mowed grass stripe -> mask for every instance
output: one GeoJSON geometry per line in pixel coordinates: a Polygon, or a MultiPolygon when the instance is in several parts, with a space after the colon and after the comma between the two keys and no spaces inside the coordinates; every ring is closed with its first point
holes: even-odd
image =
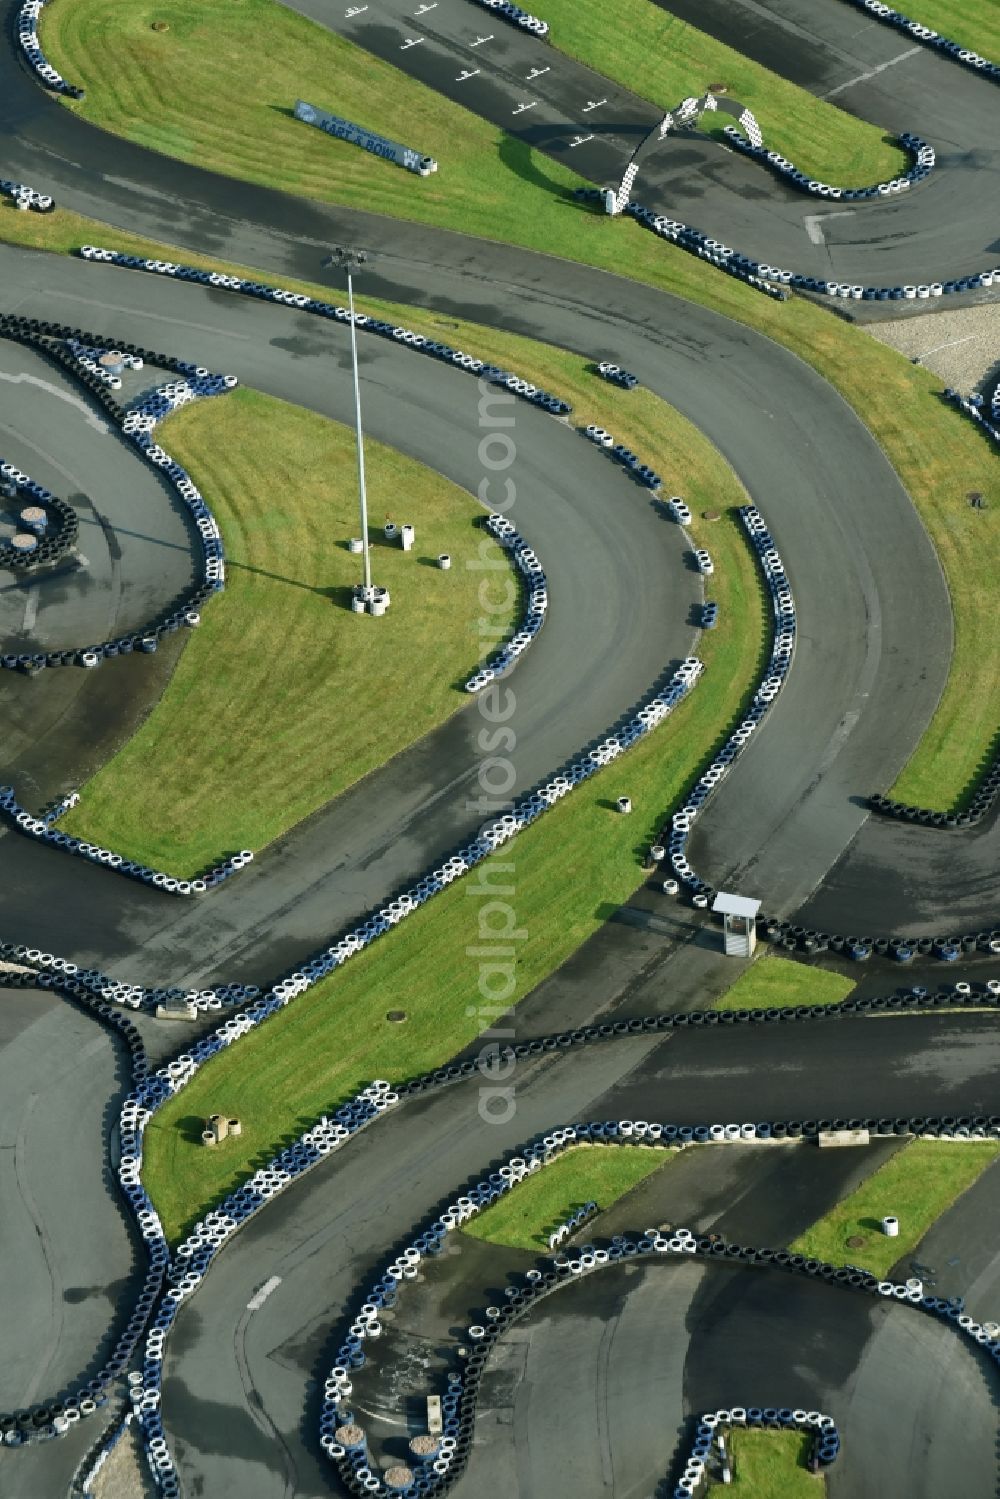
{"type": "MultiPolygon", "coordinates": [[[[695,690],[668,720],[611,766],[576,790],[476,874],[451,886],[344,968],[206,1065],[191,1084],[159,1112],[147,1131],[145,1179],[171,1237],[176,1237],[204,1211],[322,1112],[328,1111],[375,1076],[401,1080],[438,1065],[474,1040],[491,1014],[479,989],[479,958],[467,950],[482,947],[475,886],[499,885],[528,934],[517,946],[512,1003],[524,996],[602,925],[608,905],[625,901],[641,881],[639,862],[663,820],[751,694],[768,637],[763,590],[738,520],[728,513],[701,532],[715,559],[714,595],[720,603],[720,623],[698,647],[707,669],[695,690]],[[217,1109],[243,1119],[243,1135],[214,1152],[200,1146],[203,1118],[217,1109]],[[627,791],[636,809],[628,819],[609,810],[609,800],[627,791]],[[387,1011],[402,1008],[409,1018],[401,1026],[386,1021],[387,1011]]],[[[707,442],[684,424],[676,454],[691,508],[727,508],[745,499],[734,476],[707,442]]],[[[622,504],[648,503],[636,489],[622,504]]]]}
{"type": "MultiPolygon", "coordinates": [[[[475,633],[480,575],[465,566],[483,543],[502,565],[503,555],[475,523],[485,512],[467,492],[405,456],[372,440],[366,443],[370,520],[377,535],[384,515],[415,524],[416,542],[411,554],[381,542],[373,547],[373,577],[389,589],[393,604],[379,621],[349,611],[350,587],[360,576],[361,559],[345,548],[359,527],[354,434],[345,426],[251,390],[239,389],[227,396],[185,408],[160,428],[161,442],[193,475],[219,522],[227,552],[227,590],[207,605],[161,700],[139,730],[83,789],[82,803],[60,826],[185,878],[242,846],[258,850],[469,702],[459,683],[475,669],[482,646],[475,633]],[[450,572],[426,564],[444,551],[453,554],[450,572]]],[[[520,603],[497,612],[497,626],[511,628],[520,603]]]]}

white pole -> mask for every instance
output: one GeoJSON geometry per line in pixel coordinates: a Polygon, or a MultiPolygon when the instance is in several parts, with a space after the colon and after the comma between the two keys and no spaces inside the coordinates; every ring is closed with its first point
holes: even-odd
{"type": "Polygon", "coordinates": [[[363,553],[364,587],[370,590],[371,580],[368,526],[361,414],[356,335],[351,269],[348,264],[347,273],[347,284],[349,303],[353,376],[356,422],[356,435],[361,526],[363,553]]]}

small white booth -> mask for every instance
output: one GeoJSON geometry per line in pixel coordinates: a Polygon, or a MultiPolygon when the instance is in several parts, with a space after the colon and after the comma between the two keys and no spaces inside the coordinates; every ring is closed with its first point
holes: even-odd
{"type": "Polygon", "coordinates": [[[712,910],[724,915],[724,950],[727,956],[750,957],[756,948],[756,918],[761,901],[720,891],[714,899],[712,910]]]}

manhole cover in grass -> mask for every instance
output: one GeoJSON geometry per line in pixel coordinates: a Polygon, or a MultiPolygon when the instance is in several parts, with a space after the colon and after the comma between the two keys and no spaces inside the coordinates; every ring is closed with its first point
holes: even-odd
{"type": "Polygon", "coordinates": [[[407,1017],[407,1013],[403,1010],[392,1010],[387,1012],[386,1019],[391,1023],[398,1024],[406,1021],[407,1017]]]}
{"type": "Polygon", "coordinates": [[[708,84],[707,92],[711,94],[725,94],[728,90],[728,85],[720,82],[716,82],[708,84]]]}
{"type": "Polygon", "coordinates": [[[705,521],[710,522],[716,521],[721,518],[721,512],[718,510],[710,509],[702,512],[702,517],[705,521]]]}
{"type": "Polygon", "coordinates": [[[847,1238],[846,1243],[847,1247],[853,1249],[858,1249],[864,1247],[867,1242],[865,1236],[853,1235],[847,1238]]]}
{"type": "Polygon", "coordinates": [[[169,29],[169,25],[167,22],[160,20],[152,23],[151,29],[157,32],[164,32],[169,29]]]}

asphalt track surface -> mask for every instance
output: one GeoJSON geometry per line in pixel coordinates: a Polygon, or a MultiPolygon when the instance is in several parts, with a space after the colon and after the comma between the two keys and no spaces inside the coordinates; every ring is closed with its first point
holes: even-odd
{"type": "MultiPolygon", "coordinates": [[[[996,219],[982,186],[1000,167],[1000,150],[995,143],[996,88],[846,4],[815,4],[813,0],[700,4],[666,5],[781,74],[790,65],[794,82],[893,135],[913,131],[936,147],[938,170],[917,189],[884,201],[845,206],[785,188],[771,173],[692,131],[675,133],[643,167],[632,193],[636,202],[689,223],[764,263],[827,279],[878,286],[940,280],[985,269],[998,258],[996,219]]],[[[509,132],[515,139],[552,155],[595,182],[616,186],[638,142],[679,99],[645,101],[559,51],[557,29],[546,43],[458,0],[445,0],[418,17],[410,0],[378,0],[355,15],[332,0],[291,0],[291,7],[329,27],[509,132]]],[[[699,96],[715,79],[692,78],[688,92],[699,96]]],[[[771,121],[758,118],[767,145],[771,121]]]]}
{"type": "MultiPolygon", "coordinates": [[[[897,1103],[941,1113],[966,1100],[995,1098],[998,1035],[990,1017],[920,1017],[824,1025],[808,1035],[788,1028],[677,1034],[670,1042],[632,1041],[532,1064],[516,1074],[516,1116],[507,1124],[486,1123],[479,1115],[477,1088],[462,1086],[408,1105],[369,1133],[364,1148],[330,1160],[280,1198],[231,1243],[202,1293],[182,1310],[165,1365],[164,1415],[178,1451],[185,1488],[225,1498],[294,1494],[316,1499],[327,1490],[315,1439],[316,1391],[361,1289],[442,1201],[490,1169],[527,1139],[569,1119],[631,1117],[685,1122],[703,1118],[712,1101],[725,1097],[728,1119],[791,1118],[849,1103],[893,1111],[897,1103]],[[255,1311],[247,1305],[274,1275],[281,1282],[255,1311]]],[[[815,1152],[809,1147],[762,1147],[730,1165],[718,1153],[710,1170],[696,1154],[675,1187],[668,1177],[654,1209],[647,1199],[637,1210],[641,1223],[622,1209],[614,1231],[665,1219],[747,1242],[785,1243],[823,1212],[887,1153],[880,1144],[870,1165],[867,1152],[815,1152]]],[[[469,1321],[467,1289],[459,1273],[457,1288],[425,1333],[435,1352],[469,1321]]],[[[801,1365],[802,1323],[792,1319],[768,1354],[777,1375],[801,1365]]],[[[694,1410],[725,1404],[737,1397],[723,1373],[712,1386],[709,1364],[700,1365],[694,1410]]],[[[498,1489],[531,1498],[552,1492],[541,1472],[523,1465],[517,1487],[498,1489]]],[[[472,1467],[456,1494],[482,1493],[483,1469],[472,1467]]],[[[593,1406],[592,1396],[569,1422],[569,1400],[560,1416],[570,1433],[593,1406]]],[[[428,1386],[411,1364],[406,1394],[414,1397],[428,1386]]],[[[864,1303],[840,1301],[848,1327],[864,1303]]],[[[668,1441],[657,1456],[662,1472],[673,1446],[668,1441]]],[[[837,1380],[850,1387],[847,1352],[837,1380]]],[[[856,1350],[857,1326],[840,1347],[856,1350]]],[[[858,1434],[858,1452],[870,1452],[869,1438],[858,1434]]],[[[400,1427],[386,1421],[386,1436],[398,1439],[400,1427]]],[[[647,1419],[661,1418],[654,1401],[646,1406],[647,1419]]],[[[405,1409],[419,1428],[415,1398],[405,1409]]],[[[754,1385],[747,1363],[743,1389],[754,1385]]],[[[557,1319],[562,1292],[550,1304],[557,1319]]],[[[992,1485],[967,1491],[992,1495],[992,1485]]]]}
{"type": "MultiPolygon", "coordinates": [[[[925,727],[948,670],[948,601],[936,560],[903,491],[868,434],[823,383],[782,350],[712,314],[584,268],[561,266],[557,293],[546,257],[394,223],[371,290],[546,338],[592,356],[613,355],[695,420],[733,463],[777,538],[796,591],[801,642],[791,680],[759,742],[706,814],[693,861],[706,877],[758,881],[789,912],[806,900],[865,820],[853,797],[890,781],[925,727]]],[[[378,1127],[365,1148],[310,1177],[237,1238],[204,1295],[184,1311],[171,1352],[168,1421],[195,1493],[328,1493],[329,1477],[318,1470],[303,1390],[362,1276],[440,1195],[533,1132],[566,1119],[629,1111],[653,1117],[704,1119],[723,1098],[724,1113],[766,1118],[818,1112],[827,1087],[830,1112],[904,1111],[991,1110],[996,1063],[992,1017],[863,1022],[883,1033],[826,1028],[818,1089],[815,1035],[769,1029],[698,1055],[699,1036],[654,1046],[638,1068],[631,1042],[526,1074],[514,1133],[505,1141],[448,1093],[378,1127]],[[277,1264],[283,1283],[250,1320],[245,1303],[277,1264]]],[[[350,796],[294,834],[240,881],[231,912],[222,893],[191,914],[11,835],[2,839],[4,933],[145,981],[204,981],[213,962],[226,977],[259,977],[290,962],[462,835],[460,817],[432,815],[431,755],[416,750],[393,791],[407,837],[390,841],[359,798],[350,796]],[[326,850],[335,827],[340,864],[331,871],[326,850]]],[[[294,201],[206,174],[104,137],[44,99],[5,52],[0,72],[6,169],[107,222],[282,273],[310,276],[328,239],[384,243],[387,221],[294,201]]],[[[337,415],[348,413],[343,332],[299,315],[113,271],[5,250],[0,258],[5,307],[89,325],[239,374],[248,383],[337,415]]],[[[951,275],[978,269],[995,256],[968,216],[984,214],[985,195],[966,185],[963,208],[929,196],[941,175],[894,209],[931,203],[901,248],[899,221],[872,217],[881,238],[825,250],[840,277],[888,281],[940,276],[943,249],[951,275]],[[881,273],[845,268],[862,258],[881,273]]],[[[77,686],[62,678],[44,707],[36,683],[3,681],[0,692],[19,731],[13,773],[35,778],[40,797],[64,789],[67,768],[107,738],[106,713],[119,712],[109,667],[77,686]],[[32,719],[47,731],[41,764],[29,739],[32,719]]],[[[363,340],[368,430],[444,469],[440,423],[469,401],[470,381],[443,388],[446,371],[421,360],[415,397],[411,355],[363,340]]],[[[890,127],[916,129],[943,148],[926,121],[936,107],[963,131],[987,105],[960,92],[988,87],[935,58],[933,81],[913,90],[913,110],[890,127]]],[[[518,407],[519,464],[541,486],[548,443],[583,464],[590,487],[603,466],[580,439],[518,407]]],[[[794,206],[748,162],[722,157],[719,205],[767,201],[773,231],[815,205],[796,198],[794,206]]],[[[56,1491],[44,1476],[65,1464],[65,1444],[55,1444],[1,1476],[0,1492],[24,1499],[56,1491]]],[[[621,620],[612,677],[654,667],[638,614],[621,620]]],[[[519,715],[519,773],[550,769],[553,726],[540,717],[534,738],[519,715]]],[[[541,693],[555,614],[515,678],[519,694],[541,693]]],[[[913,900],[941,910],[919,866],[935,835],[913,833],[913,900]]],[[[538,511],[513,513],[553,577],[558,550],[546,554],[538,511]]],[[[442,731],[448,762],[469,749],[461,717],[442,731]]],[[[94,1229],[121,1256],[128,1239],[109,1210],[94,1229]]],[[[18,422],[20,440],[44,449],[50,439],[32,411],[18,422]]],[[[702,212],[672,211],[724,236],[705,185],[702,212]]],[[[89,454],[78,488],[97,497],[103,478],[89,454]]],[[[79,1107],[76,1081],[54,1108],[54,1128],[79,1107]]],[[[669,548],[669,527],[648,517],[644,540],[669,548]]],[[[590,566],[601,543],[627,549],[628,539],[600,531],[596,518],[590,566]]],[[[770,246],[759,254],[808,271],[814,264],[770,246]]],[[[587,715],[572,724],[589,738],[612,721],[587,715]]],[[[873,25],[870,55],[900,39],[873,25]]],[[[137,662],[126,662],[118,681],[138,687],[137,662]]],[[[757,247],[736,228],[724,235],[749,253],[757,247]]],[[[882,81],[895,92],[909,59],[882,81]]],[[[992,919],[992,893],[983,888],[982,922],[992,919]]],[[[873,931],[872,904],[852,926],[873,931]]],[[[68,1371],[75,1345],[60,1340],[68,1371]]],[[[17,1070],[9,1045],[0,1067],[17,1070]]]]}

